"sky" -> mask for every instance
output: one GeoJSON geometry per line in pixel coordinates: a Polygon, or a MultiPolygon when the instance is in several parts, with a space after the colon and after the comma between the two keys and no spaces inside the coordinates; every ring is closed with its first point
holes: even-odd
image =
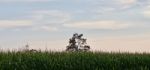
{"type": "Polygon", "coordinates": [[[91,46],[91,50],[96,51],[109,51],[134,52],[150,52],[150,0],[0,0],[0,48],[3,49],[23,49],[26,44],[30,44],[30,49],[40,49],[45,50],[46,48],[52,50],[65,50],[65,49],[68,44],[68,41],[70,37],[71,39],[73,33],[82,33],[84,34],[84,38],[87,38],[87,43],[91,46]]]}

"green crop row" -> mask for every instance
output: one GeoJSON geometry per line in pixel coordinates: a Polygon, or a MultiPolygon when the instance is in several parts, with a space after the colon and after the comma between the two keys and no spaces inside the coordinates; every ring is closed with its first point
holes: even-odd
{"type": "Polygon", "coordinates": [[[144,54],[139,54],[121,53],[113,53],[95,52],[0,52],[0,70],[150,70],[150,54],[142,53],[144,54]]]}

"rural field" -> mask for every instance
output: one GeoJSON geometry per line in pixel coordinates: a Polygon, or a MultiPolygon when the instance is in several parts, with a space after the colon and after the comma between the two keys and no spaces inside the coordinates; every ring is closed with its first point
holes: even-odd
{"type": "Polygon", "coordinates": [[[97,52],[1,52],[0,55],[0,70],[150,70],[150,54],[144,53],[141,54],[137,53],[115,53],[97,52]]]}

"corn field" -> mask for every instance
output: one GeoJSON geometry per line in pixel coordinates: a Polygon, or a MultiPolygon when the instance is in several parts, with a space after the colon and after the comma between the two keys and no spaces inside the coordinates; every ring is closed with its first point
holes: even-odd
{"type": "Polygon", "coordinates": [[[0,52],[0,70],[150,70],[150,54],[146,54],[146,53],[141,54],[121,53],[114,53],[96,52],[0,52]]]}

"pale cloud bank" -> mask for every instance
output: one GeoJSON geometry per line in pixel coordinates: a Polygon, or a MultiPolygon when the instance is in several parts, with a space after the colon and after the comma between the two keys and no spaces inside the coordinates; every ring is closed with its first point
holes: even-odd
{"type": "Polygon", "coordinates": [[[103,20],[105,21],[87,21],[75,22],[68,24],[64,24],[65,27],[75,28],[86,29],[106,29],[113,30],[124,29],[129,27],[133,25],[129,23],[124,23],[117,21],[107,20],[103,20]]]}
{"type": "Polygon", "coordinates": [[[20,2],[45,2],[54,1],[56,0],[0,0],[0,3],[7,3],[20,2]]]}
{"type": "Polygon", "coordinates": [[[141,13],[146,17],[150,17],[150,5],[146,7],[145,7],[144,11],[141,13]]]}
{"type": "Polygon", "coordinates": [[[42,26],[38,27],[32,27],[31,30],[36,31],[50,31],[48,32],[58,31],[58,28],[57,27],[47,26],[42,26]]]}
{"type": "Polygon", "coordinates": [[[122,9],[126,9],[131,7],[136,4],[137,4],[138,0],[113,0],[117,2],[116,3],[122,6],[122,9]]]}
{"type": "Polygon", "coordinates": [[[33,22],[30,20],[0,20],[0,28],[6,29],[9,28],[14,28],[18,27],[31,26],[33,25],[33,22]]]}
{"type": "Polygon", "coordinates": [[[5,30],[5,29],[9,29],[9,28],[14,31],[20,31],[22,27],[26,27],[26,29],[29,29],[33,31],[49,31],[49,32],[53,31],[57,31],[59,29],[56,27],[43,25],[39,26],[35,26],[38,24],[34,21],[32,20],[0,20],[0,29],[5,30]]]}
{"type": "Polygon", "coordinates": [[[39,22],[39,21],[41,22],[50,23],[54,23],[52,24],[57,23],[63,23],[70,20],[71,18],[71,14],[68,13],[64,11],[54,10],[35,10],[37,11],[32,11],[31,14],[31,19],[32,19],[39,22]]]}
{"type": "Polygon", "coordinates": [[[70,15],[71,16],[70,14],[62,11],[54,10],[38,10],[30,12],[30,14],[26,15],[28,18],[26,18],[22,20],[23,19],[9,20],[0,20],[0,28],[3,29],[9,29],[7,28],[15,29],[16,31],[16,28],[18,32],[19,28],[21,30],[22,28],[21,27],[29,26],[25,29],[29,29],[35,31],[58,31],[58,24],[61,25],[61,24],[66,22],[70,20],[71,19],[70,15]]]}
{"type": "Polygon", "coordinates": [[[133,4],[137,2],[137,0],[114,0],[121,4],[127,4],[125,5],[129,4],[127,5],[132,4],[133,4]]]}

